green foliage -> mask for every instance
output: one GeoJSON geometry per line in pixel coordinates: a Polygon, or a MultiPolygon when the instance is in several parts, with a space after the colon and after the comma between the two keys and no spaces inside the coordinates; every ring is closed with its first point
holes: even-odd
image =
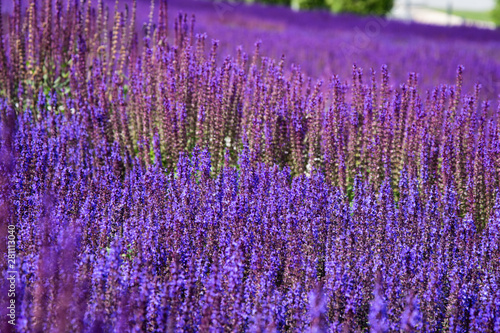
{"type": "Polygon", "coordinates": [[[258,2],[267,4],[280,5],[287,5],[287,6],[291,5],[291,1],[294,1],[292,0],[245,0],[245,2],[250,3],[258,2]]]}
{"type": "Polygon", "coordinates": [[[297,9],[304,9],[323,8],[328,8],[327,4],[326,4],[325,0],[291,0],[291,4],[292,8],[297,9]]]}
{"type": "Polygon", "coordinates": [[[358,14],[365,15],[371,14],[380,15],[385,15],[391,11],[394,4],[394,0],[325,0],[327,4],[333,12],[339,13],[340,12],[345,12],[358,14]]]}
{"type": "Polygon", "coordinates": [[[366,15],[370,14],[381,15],[385,15],[391,11],[394,4],[394,0],[244,0],[245,2],[250,3],[257,2],[274,5],[285,5],[290,6],[295,9],[305,9],[324,8],[328,8],[332,11],[337,13],[344,12],[366,15]]]}
{"type": "Polygon", "coordinates": [[[500,25],[500,0],[497,0],[496,3],[495,7],[491,12],[491,17],[496,26],[499,27],[500,25]]]}

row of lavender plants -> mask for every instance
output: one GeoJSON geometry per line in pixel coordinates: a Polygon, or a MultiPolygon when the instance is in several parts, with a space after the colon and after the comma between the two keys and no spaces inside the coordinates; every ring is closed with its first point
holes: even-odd
{"type": "Polygon", "coordinates": [[[115,11],[113,20],[101,1],[94,8],[88,2],[29,1],[26,10],[15,0],[7,37],[0,41],[1,191],[2,235],[6,235],[7,224],[16,225],[20,292],[16,299],[20,305],[18,331],[326,331],[417,331],[496,331],[500,329],[499,251],[500,195],[500,137],[496,111],[479,99],[480,85],[468,95],[463,93],[463,67],[458,68],[456,86],[442,85],[422,95],[417,74],[411,73],[406,83],[392,87],[387,67],[367,75],[355,65],[349,82],[334,76],[325,83],[305,76],[299,67],[261,56],[259,43],[249,55],[242,49],[218,62],[218,41],[207,44],[207,35],[194,33],[194,22],[180,15],[169,30],[165,1],[160,1],[158,20],[153,24],[153,10],[143,41],[136,30],[136,3],[123,12],[115,11]]]}
{"type": "Polygon", "coordinates": [[[156,163],[147,166],[136,156],[125,169],[124,152],[117,142],[109,144],[103,139],[92,150],[87,143],[89,135],[84,125],[66,115],[49,113],[43,120],[36,122],[32,113],[26,112],[16,120],[18,129],[9,143],[7,126],[2,125],[2,167],[12,172],[11,188],[3,178],[4,193],[10,194],[9,221],[16,224],[18,232],[18,267],[23,286],[18,294],[19,310],[17,331],[84,332],[106,331],[257,332],[287,331],[292,332],[402,331],[407,332],[497,332],[500,328],[500,196],[496,200],[492,215],[484,230],[479,231],[471,213],[460,218],[457,191],[452,182],[440,190],[436,184],[419,190],[420,180],[403,167],[398,185],[399,199],[397,203],[387,174],[378,191],[360,175],[355,178],[352,202],[340,189],[329,184],[322,172],[313,171],[310,176],[292,177],[290,168],[255,163],[248,148],[240,152],[237,169],[229,165],[229,152],[219,175],[211,177],[212,161],[208,151],[195,149],[191,157],[181,153],[175,175],[162,169],[160,148],[155,151],[156,163]]]}
{"type": "Polygon", "coordinates": [[[97,12],[94,7],[68,6],[67,12],[58,1],[56,15],[48,5],[40,12],[33,0],[24,18],[16,6],[11,20],[10,37],[2,55],[2,85],[6,94],[19,111],[29,108],[37,119],[44,117],[48,109],[70,114],[85,124],[91,147],[102,140],[118,143],[129,158],[138,155],[148,164],[154,147],[154,137],[158,136],[164,164],[169,171],[174,169],[180,153],[191,151],[194,146],[205,147],[210,151],[215,172],[221,168],[226,148],[230,151],[232,166],[243,145],[248,145],[255,160],[270,164],[289,165],[294,175],[308,173],[314,168],[322,170],[330,181],[352,195],[353,175],[361,173],[379,188],[387,172],[391,170],[391,186],[398,184],[400,171],[406,166],[413,177],[418,177],[421,189],[436,183],[441,191],[451,181],[457,190],[461,217],[469,211],[482,228],[493,207],[493,190],[499,186],[500,160],[500,141],[495,109],[479,99],[480,85],[468,95],[462,93],[463,67],[458,68],[456,86],[442,85],[422,95],[418,88],[418,74],[410,73],[408,81],[397,87],[389,85],[389,71],[384,65],[379,74],[365,74],[354,65],[350,82],[334,76],[327,82],[313,80],[302,73],[298,65],[287,71],[285,62],[259,56],[259,43],[250,57],[240,49],[234,57],[228,55],[222,63],[217,63],[217,40],[206,46],[206,35],[194,34],[193,22],[181,15],[175,22],[175,29],[168,38],[166,4],[161,1],[158,27],[153,31],[151,23],[147,27],[148,35],[141,44],[134,29],[135,14],[115,12],[113,30],[107,31],[109,13],[99,4],[97,12]],[[54,15],[57,19],[55,27],[49,23],[54,15]]]}

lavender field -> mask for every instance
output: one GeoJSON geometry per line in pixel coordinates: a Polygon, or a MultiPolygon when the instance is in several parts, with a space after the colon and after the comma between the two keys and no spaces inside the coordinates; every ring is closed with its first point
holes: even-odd
{"type": "Polygon", "coordinates": [[[3,280],[0,284],[0,332],[500,332],[500,31],[407,24],[374,17],[335,16],[320,11],[294,12],[286,8],[191,0],[121,1],[15,1],[5,4],[0,44],[0,243],[3,280]]]}

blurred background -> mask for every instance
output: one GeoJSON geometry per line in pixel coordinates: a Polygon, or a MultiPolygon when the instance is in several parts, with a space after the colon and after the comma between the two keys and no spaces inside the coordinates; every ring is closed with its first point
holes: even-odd
{"type": "Polygon", "coordinates": [[[475,1],[465,0],[352,0],[234,0],[250,3],[259,2],[269,4],[278,4],[287,5],[295,9],[304,9],[325,8],[338,13],[347,12],[366,15],[371,14],[382,15],[404,20],[409,20],[417,22],[442,25],[461,25],[478,26],[491,29],[500,24],[500,9],[495,9],[495,7],[500,7],[500,2],[493,0],[479,0],[475,1]]]}
{"type": "Polygon", "coordinates": [[[461,25],[463,24],[488,28],[495,28],[495,12],[493,12],[495,5],[495,0],[475,0],[477,1],[464,0],[396,0],[390,15],[395,18],[406,20],[412,20],[418,22],[445,25],[461,25]]]}
{"type": "MultiPolygon", "coordinates": [[[[234,7],[242,3],[250,4],[257,3],[268,5],[279,5],[288,6],[295,10],[319,9],[328,10],[337,13],[347,13],[381,15],[396,19],[442,25],[468,25],[492,28],[500,25],[500,0],[379,0],[204,0],[217,4],[221,10],[226,10],[230,7],[234,7]]],[[[12,9],[12,2],[20,0],[6,1],[1,0],[2,13],[9,13],[12,9]]],[[[140,8],[151,3],[151,0],[137,0],[140,8]]],[[[182,0],[169,0],[174,6],[182,5],[182,0]]],[[[119,0],[121,8],[125,3],[131,3],[133,0],[119,0]]],[[[103,0],[104,3],[114,4],[115,0],[103,0]]],[[[190,7],[193,1],[185,0],[186,6],[190,7]]],[[[89,0],[95,5],[99,0],[89,0]]],[[[21,3],[27,3],[27,0],[21,0],[21,3]]]]}

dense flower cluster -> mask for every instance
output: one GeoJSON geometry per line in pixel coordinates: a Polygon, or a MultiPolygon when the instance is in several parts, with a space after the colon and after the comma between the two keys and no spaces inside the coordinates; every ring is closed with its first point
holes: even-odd
{"type": "Polygon", "coordinates": [[[434,184],[419,191],[419,181],[403,168],[398,187],[399,199],[397,203],[387,177],[378,191],[360,176],[356,177],[352,202],[337,188],[329,185],[322,172],[312,172],[311,176],[291,177],[289,168],[268,167],[261,163],[253,164],[247,148],[239,156],[238,169],[225,165],[216,177],[210,178],[211,162],[209,152],[195,149],[191,158],[181,154],[176,175],[164,173],[159,163],[144,167],[137,156],[123,172],[124,159],[118,143],[109,145],[102,141],[92,150],[86,145],[83,125],[62,115],[50,115],[35,125],[32,114],[27,112],[18,119],[20,128],[14,144],[16,155],[12,208],[18,228],[19,271],[24,285],[18,301],[23,304],[19,324],[20,331],[93,331],[99,328],[105,331],[273,331],[340,330],[408,331],[498,331],[500,323],[500,201],[497,197],[489,223],[480,233],[471,214],[459,217],[456,187],[450,182],[442,191],[434,184]]]}
{"type": "Polygon", "coordinates": [[[352,67],[352,79],[345,83],[337,76],[314,80],[296,66],[287,66],[285,59],[263,58],[259,42],[249,55],[241,48],[221,60],[218,40],[207,43],[207,35],[196,33],[194,22],[182,15],[175,18],[174,29],[168,29],[166,1],[160,1],[157,19],[152,13],[143,41],[136,29],[136,9],[114,12],[113,23],[101,0],[95,8],[85,2],[29,2],[26,10],[15,0],[7,37],[0,41],[0,201],[1,235],[6,238],[8,224],[17,226],[17,330],[22,332],[229,331],[345,332],[354,331],[496,332],[500,330],[500,131],[496,109],[479,97],[480,86],[465,94],[463,67],[458,66],[455,85],[440,85],[424,94],[414,72],[398,88],[391,85],[387,65],[365,76],[359,66],[352,67]]]}

